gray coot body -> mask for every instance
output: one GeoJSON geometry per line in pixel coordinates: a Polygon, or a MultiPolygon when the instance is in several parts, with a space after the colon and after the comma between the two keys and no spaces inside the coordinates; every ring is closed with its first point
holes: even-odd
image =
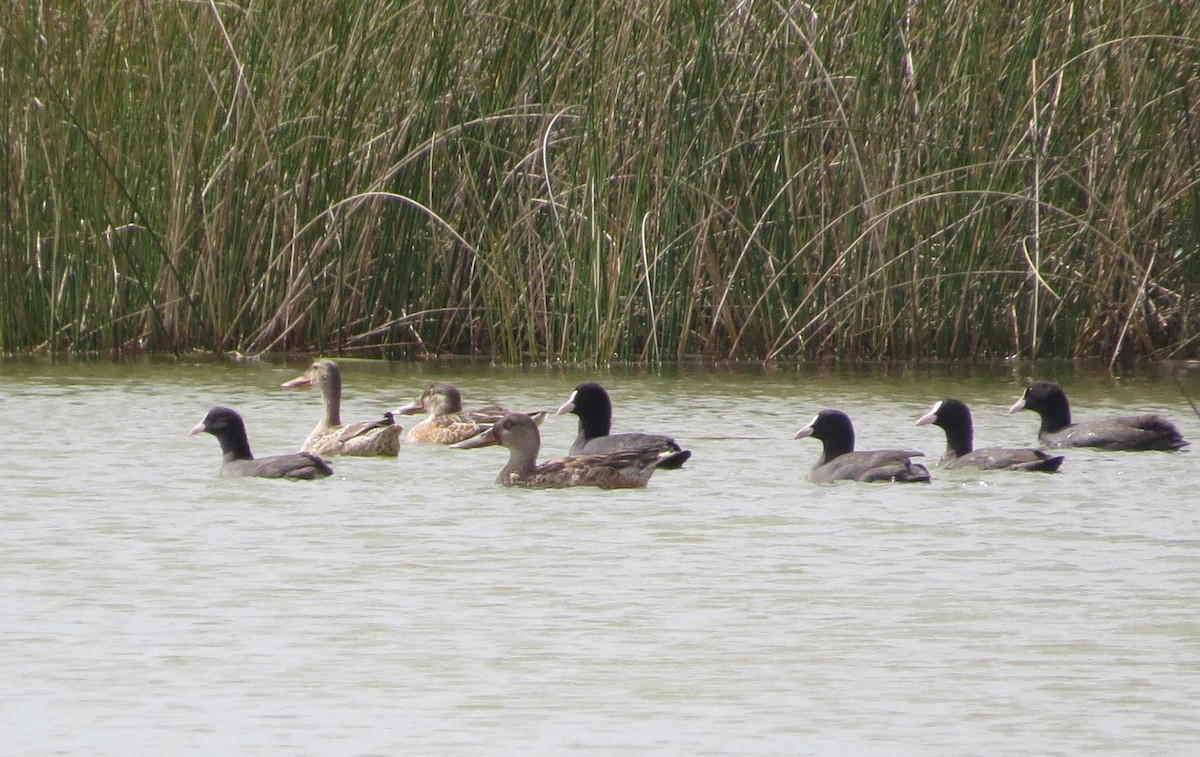
{"type": "Polygon", "coordinates": [[[535,420],[526,414],[510,413],[477,436],[451,446],[462,449],[501,445],[509,449],[509,460],[495,480],[501,485],[534,488],[563,488],[579,486],[591,486],[608,489],[645,487],[654,471],[670,453],[647,447],[638,449],[574,456],[538,464],[537,457],[540,447],[540,434],[535,420]]]}
{"type": "Polygon", "coordinates": [[[915,456],[923,456],[922,452],[910,450],[889,450],[855,451],[853,425],[848,415],[841,411],[826,409],[819,412],[810,423],[795,434],[794,438],[812,437],[823,442],[823,453],[809,475],[809,479],[816,483],[828,483],[839,480],[913,482],[930,482],[930,473],[924,466],[911,460],[915,456]]]}
{"type": "Polygon", "coordinates": [[[1177,427],[1161,416],[1153,413],[1115,417],[1102,420],[1072,424],[1069,403],[1065,393],[1057,384],[1046,381],[1034,381],[1028,385],[1023,395],[1010,409],[1010,414],[1026,409],[1035,411],[1040,417],[1039,439],[1049,447],[1092,447],[1112,451],[1177,450],[1187,445],[1177,427]]]}
{"type": "Polygon", "coordinates": [[[611,400],[606,390],[597,382],[586,382],[577,386],[567,401],[557,411],[558,415],[572,413],[579,417],[579,432],[569,451],[571,456],[600,453],[651,450],[666,453],[664,458],[657,467],[663,469],[679,469],[690,457],[692,452],[683,449],[673,438],[662,435],[639,433],[610,434],[612,418],[611,400]]]}
{"type": "Polygon", "coordinates": [[[254,458],[251,452],[243,419],[237,412],[229,408],[217,406],[211,409],[203,420],[191,430],[191,434],[210,433],[218,439],[223,453],[223,463],[220,470],[222,478],[249,477],[304,479],[322,478],[332,474],[332,469],[323,459],[309,452],[303,452],[259,458],[254,458]]]}
{"type": "Polygon", "coordinates": [[[1064,458],[1060,456],[1052,456],[1038,449],[991,447],[973,449],[973,424],[970,412],[966,404],[956,399],[946,399],[937,402],[916,421],[916,425],[935,425],[943,429],[947,442],[947,449],[941,463],[945,469],[964,468],[975,468],[987,470],[1007,470],[1049,472],[1057,472],[1064,458]]]}

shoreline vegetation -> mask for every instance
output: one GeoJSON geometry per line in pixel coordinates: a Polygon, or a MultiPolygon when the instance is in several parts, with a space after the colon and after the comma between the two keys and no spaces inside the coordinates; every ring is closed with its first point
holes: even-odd
{"type": "Polygon", "coordinates": [[[15,5],[0,21],[4,127],[0,137],[0,352],[295,352],[398,358],[469,354],[503,362],[656,362],[695,358],[739,360],[1086,358],[1108,362],[1200,358],[1200,16],[1181,3],[1108,4],[1025,0],[995,4],[869,0],[806,4],[797,0],[603,3],[483,2],[132,2],[85,0],[15,5]]]}

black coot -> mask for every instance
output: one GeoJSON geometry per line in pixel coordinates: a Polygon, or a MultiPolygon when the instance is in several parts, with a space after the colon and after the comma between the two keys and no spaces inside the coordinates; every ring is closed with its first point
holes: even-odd
{"type": "Polygon", "coordinates": [[[673,438],[662,435],[639,433],[610,434],[612,418],[612,407],[609,395],[601,385],[595,382],[586,382],[577,386],[567,401],[557,411],[558,415],[570,413],[579,416],[579,432],[569,451],[572,456],[587,454],[655,449],[666,454],[658,469],[679,469],[690,457],[692,452],[683,449],[673,438]]]}
{"type": "Polygon", "coordinates": [[[252,456],[243,418],[233,409],[218,406],[211,409],[203,420],[191,430],[191,434],[210,433],[218,439],[223,453],[223,462],[220,470],[221,476],[226,478],[247,476],[271,478],[306,479],[322,478],[332,474],[332,469],[323,459],[309,452],[303,452],[258,458],[252,456]]]}
{"type": "Polygon", "coordinates": [[[1041,418],[1038,438],[1050,447],[1092,447],[1108,450],[1177,450],[1188,444],[1174,424],[1159,415],[1151,413],[1116,417],[1090,422],[1072,423],[1070,409],[1066,394],[1056,383],[1045,381],[1034,381],[1028,385],[1023,395],[1010,409],[1010,414],[1025,409],[1035,411],[1041,418]]]}
{"type": "Polygon", "coordinates": [[[820,411],[811,422],[795,434],[794,438],[812,437],[823,442],[823,453],[809,475],[810,480],[817,483],[829,483],[837,480],[915,482],[930,482],[930,473],[924,466],[911,460],[915,456],[923,456],[922,452],[910,450],[889,450],[855,451],[853,425],[848,415],[841,411],[826,409],[820,411]]]}
{"type": "Polygon", "coordinates": [[[973,424],[971,414],[966,404],[956,399],[946,399],[937,402],[916,421],[916,425],[935,425],[943,429],[947,442],[947,448],[941,462],[942,467],[949,469],[971,467],[987,470],[1008,470],[1050,472],[1058,471],[1064,458],[1060,456],[1052,456],[1038,449],[991,447],[973,449],[973,424]]]}

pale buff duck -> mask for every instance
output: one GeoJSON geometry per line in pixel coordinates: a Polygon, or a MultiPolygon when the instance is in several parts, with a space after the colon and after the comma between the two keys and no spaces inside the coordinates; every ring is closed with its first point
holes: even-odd
{"type": "Polygon", "coordinates": [[[303,450],[321,455],[362,456],[376,456],[393,457],[398,455],[403,427],[395,423],[392,413],[385,414],[381,420],[367,421],[348,425],[342,424],[340,417],[340,406],[342,382],[339,368],[332,360],[320,360],[311,364],[303,375],[282,384],[283,388],[316,386],[321,389],[324,402],[324,415],[302,445],[303,450]]]}
{"type": "MultiPolygon", "coordinates": [[[[435,382],[430,384],[416,401],[395,410],[395,414],[408,415],[427,413],[427,417],[409,430],[408,437],[409,441],[449,445],[472,438],[504,417],[509,411],[501,406],[493,405],[476,410],[464,411],[460,390],[455,385],[445,382],[435,382]]],[[[542,410],[528,413],[539,426],[545,415],[542,410]]]]}
{"type": "Polygon", "coordinates": [[[307,480],[326,477],[332,474],[332,468],[318,456],[309,452],[303,452],[256,458],[252,455],[243,419],[237,412],[229,408],[217,406],[211,409],[203,420],[191,430],[191,434],[208,433],[216,437],[222,449],[223,462],[219,472],[223,478],[244,477],[281,478],[307,480]]]}
{"type": "Polygon", "coordinates": [[[526,414],[510,413],[479,435],[452,446],[462,449],[499,445],[509,448],[509,460],[496,478],[498,485],[534,488],[563,488],[579,486],[593,486],[605,489],[641,488],[646,486],[655,469],[666,457],[659,451],[647,448],[569,457],[538,464],[537,457],[540,447],[540,434],[535,420],[526,414]]]}

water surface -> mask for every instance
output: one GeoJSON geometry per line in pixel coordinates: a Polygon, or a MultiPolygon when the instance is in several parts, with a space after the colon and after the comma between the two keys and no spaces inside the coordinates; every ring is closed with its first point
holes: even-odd
{"type": "MultiPolygon", "coordinates": [[[[0,364],[0,421],[7,472],[0,484],[0,730],[7,753],[622,754],[1185,753],[1200,741],[1200,519],[1198,454],[1069,452],[1061,475],[939,472],[931,485],[810,485],[804,475],[819,454],[816,441],[790,439],[821,407],[841,407],[856,421],[860,447],[917,447],[936,460],[944,445],[939,430],[911,424],[933,400],[956,395],[973,406],[980,444],[1028,444],[1035,438],[1036,416],[1004,412],[1020,393],[1019,371],[1001,368],[725,369],[599,375],[615,397],[618,430],[670,431],[695,453],[685,470],[659,473],[645,491],[521,491],[492,484],[506,453],[497,448],[469,451],[411,445],[394,460],[334,459],[335,477],[312,483],[219,479],[216,440],[186,433],[216,403],[241,410],[258,455],[297,448],[320,414],[317,394],[279,389],[303,364],[9,362],[0,364]]],[[[469,403],[555,409],[587,372],[345,362],[344,418],[361,421],[414,399],[430,379],[455,380],[469,403]]],[[[1065,383],[1079,419],[1132,409],[1163,412],[1200,445],[1200,425],[1168,371],[1112,379],[1052,369],[1041,373],[1065,383]]],[[[544,456],[564,452],[574,435],[574,417],[551,417],[543,424],[544,456]]]]}

